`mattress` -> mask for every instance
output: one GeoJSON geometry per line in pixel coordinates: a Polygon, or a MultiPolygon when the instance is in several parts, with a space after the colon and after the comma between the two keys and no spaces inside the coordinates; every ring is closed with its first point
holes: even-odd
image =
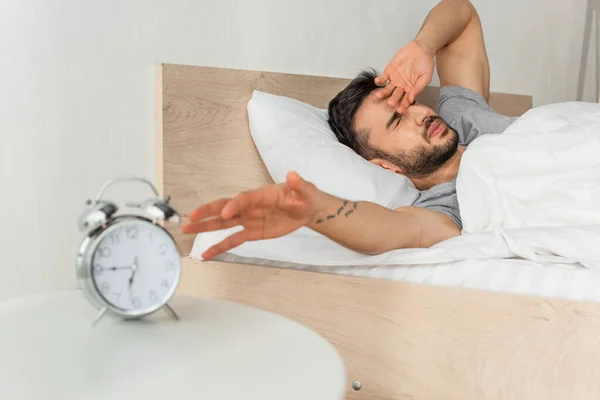
{"type": "Polygon", "coordinates": [[[372,266],[334,266],[312,265],[249,257],[245,257],[230,253],[226,253],[214,258],[219,261],[308,271],[400,281],[507,293],[582,301],[600,302],[600,271],[578,267],[567,267],[563,264],[541,264],[521,259],[501,259],[463,260],[444,263],[392,266],[388,265],[372,266]]]}
{"type": "MultiPolygon", "coordinates": [[[[456,188],[463,226],[462,235],[444,241],[425,249],[398,249],[375,255],[360,254],[345,248],[321,234],[304,227],[278,238],[243,243],[220,258],[226,261],[429,284],[575,300],[600,301],[600,165],[600,107],[596,104],[569,102],[545,106],[530,110],[501,135],[485,135],[472,142],[462,157],[456,188]]],[[[201,233],[196,238],[190,257],[200,258],[205,250],[221,241],[243,227],[233,227],[225,230],[201,233]]]]}

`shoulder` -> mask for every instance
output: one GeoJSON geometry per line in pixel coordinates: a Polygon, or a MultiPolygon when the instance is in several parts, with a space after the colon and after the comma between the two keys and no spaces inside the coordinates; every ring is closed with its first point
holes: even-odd
{"type": "Polygon", "coordinates": [[[436,185],[430,189],[421,191],[413,203],[412,206],[418,207],[440,212],[446,215],[462,230],[462,226],[458,201],[456,193],[456,180],[452,180],[452,181],[436,185]]]}
{"type": "Polygon", "coordinates": [[[489,105],[482,95],[470,89],[458,86],[445,86],[440,89],[437,114],[442,118],[454,129],[458,132],[461,145],[467,145],[480,136],[486,134],[499,134],[505,131],[517,118],[505,116],[495,112],[489,105]]]}
{"type": "Polygon", "coordinates": [[[455,181],[438,185],[428,190],[422,191],[412,205],[407,207],[402,207],[396,210],[409,213],[415,216],[420,222],[422,229],[422,239],[423,247],[428,247],[443,240],[460,235],[462,227],[455,187],[455,181]]]}
{"type": "Polygon", "coordinates": [[[441,87],[437,107],[438,114],[448,122],[455,118],[472,110],[479,110],[493,112],[492,110],[482,95],[473,90],[459,86],[450,85],[441,87]]]}
{"type": "Polygon", "coordinates": [[[454,219],[448,214],[433,208],[427,208],[415,206],[406,206],[398,209],[395,211],[404,212],[413,215],[419,225],[419,248],[427,248],[445,240],[461,235],[461,230],[454,219]]]}

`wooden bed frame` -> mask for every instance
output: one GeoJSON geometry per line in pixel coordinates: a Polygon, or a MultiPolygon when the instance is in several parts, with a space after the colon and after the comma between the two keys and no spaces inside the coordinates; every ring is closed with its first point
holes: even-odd
{"type": "MultiPolygon", "coordinates": [[[[336,346],[347,367],[347,399],[598,399],[600,393],[600,304],[579,302],[338,275],[213,261],[206,262],[183,257],[183,274],[178,293],[233,301],[281,314],[314,329],[336,346]],[[361,382],[360,392],[351,388],[354,381],[361,382]]],[[[346,79],[178,65],[160,65],[157,74],[157,184],[161,193],[171,195],[174,206],[182,212],[188,212],[200,204],[272,182],[254,146],[249,132],[246,107],[254,89],[288,96],[324,108],[331,97],[348,83],[346,79]]],[[[490,97],[491,107],[507,115],[519,115],[531,107],[531,97],[494,93],[490,97]]],[[[194,240],[172,229],[182,254],[188,255],[194,240]]],[[[419,100],[435,109],[439,88],[429,87],[419,100]]]]}

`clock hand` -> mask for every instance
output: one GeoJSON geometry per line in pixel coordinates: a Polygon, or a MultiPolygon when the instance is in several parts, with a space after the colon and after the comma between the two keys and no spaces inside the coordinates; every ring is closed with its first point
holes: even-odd
{"type": "Polygon", "coordinates": [[[132,286],[135,275],[135,273],[137,269],[137,257],[135,257],[134,260],[133,264],[131,266],[132,273],[129,279],[129,290],[131,290],[131,286],[132,286]]]}
{"type": "Polygon", "coordinates": [[[109,267],[108,269],[113,271],[127,269],[127,270],[131,269],[131,266],[111,266],[113,267],[109,267]]]}

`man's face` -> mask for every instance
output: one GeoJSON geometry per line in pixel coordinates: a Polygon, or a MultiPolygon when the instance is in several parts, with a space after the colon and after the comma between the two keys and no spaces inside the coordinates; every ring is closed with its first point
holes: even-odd
{"type": "Polygon", "coordinates": [[[431,109],[423,105],[416,103],[408,108],[402,115],[396,113],[395,108],[387,105],[387,99],[378,99],[373,91],[364,101],[355,115],[354,124],[357,131],[369,131],[369,144],[387,153],[386,159],[378,158],[370,161],[385,168],[412,178],[424,178],[436,171],[456,153],[458,146],[458,133],[451,128],[431,109]]]}

